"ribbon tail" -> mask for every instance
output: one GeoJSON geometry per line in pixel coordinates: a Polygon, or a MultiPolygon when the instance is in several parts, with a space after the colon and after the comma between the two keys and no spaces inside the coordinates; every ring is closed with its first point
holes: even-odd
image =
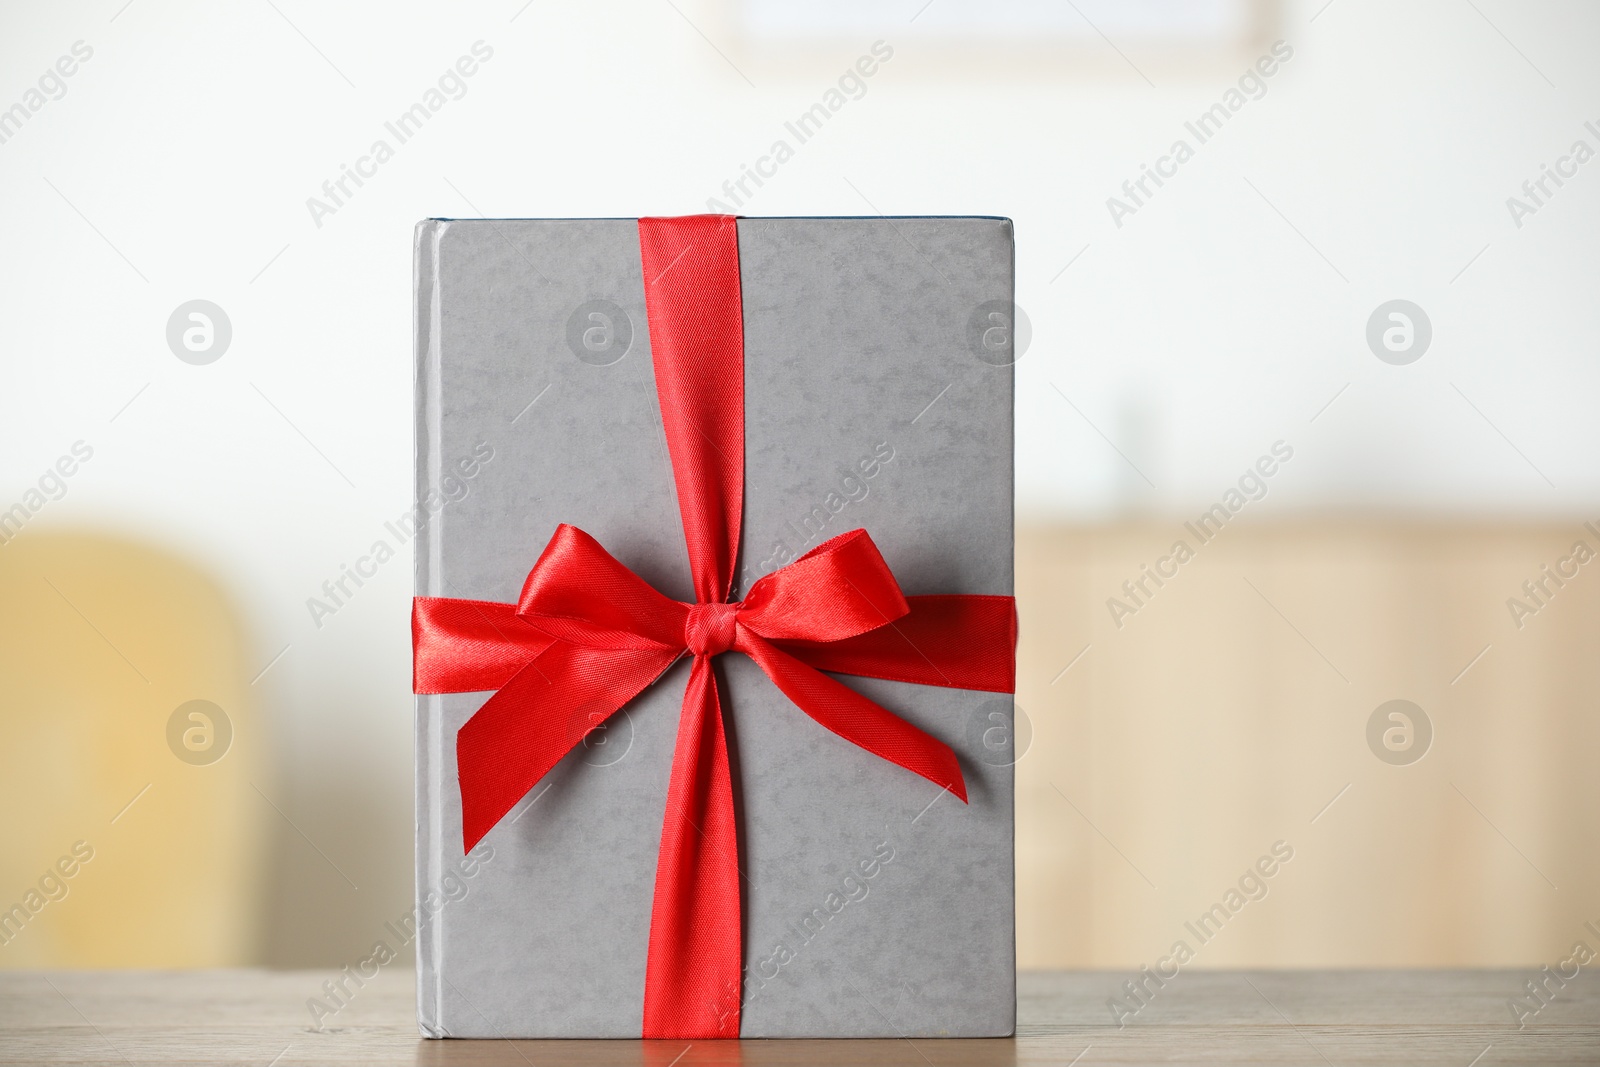
{"type": "Polygon", "coordinates": [[[796,706],[833,733],[952,792],[965,803],[967,799],[964,779],[953,751],[947,745],[753,633],[742,630],[734,647],[751,657],[796,706]]]}
{"type": "Polygon", "coordinates": [[[461,790],[464,850],[469,850],[563,757],[590,732],[657,678],[677,658],[671,651],[595,651],[557,640],[499,689],[457,732],[457,764],[461,790]]]}
{"type": "Polygon", "coordinates": [[[739,872],[731,777],[720,701],[709,657],[696,656],[686,689],[663,824],[650,928],[642,1032],[644,1038],[705,1039],[738,1037],[740,1018],[741,933],[739,872]]]}

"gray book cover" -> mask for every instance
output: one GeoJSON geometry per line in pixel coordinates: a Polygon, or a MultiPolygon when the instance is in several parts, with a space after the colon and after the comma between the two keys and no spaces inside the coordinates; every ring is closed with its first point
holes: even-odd
{"type": "MultiPolygon", "coordinates": [[[[746,452],[743,536],[734,600],[759,576],[843,531],[866,528],[907,595],[1013,593],[1013,246],[1010,220],[986,217],[739,219],[738,235],[745,336],[746,452]]],[[[843,682],[952,747],[959,758],[971,803],[840,739],[797,710],[748,658],[718,656],[738,813],[743,916],[742,1037],[1007,1036],[1015,1030],[1012,705],[1010,696],[839,675],[843,682]]],[[[433,220],[416,227],[416,595],[511,602],[559,522],[580,526],[665,596],[692,602],[689,567],[656,396],[635,220],[433,220]]],[[[591,733],[464,857],[455,735],[490,693],[418,696],[416,707],[419,1027],[431,1037],[639,1037],[657,850],[688,660],[683,660],[591,733]]]]}

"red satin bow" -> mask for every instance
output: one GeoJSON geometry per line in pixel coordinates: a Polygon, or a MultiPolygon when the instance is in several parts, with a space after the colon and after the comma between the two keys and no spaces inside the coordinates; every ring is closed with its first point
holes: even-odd
{"type": "Polygon", "coordinates": [[[529,574],[517,604],[419,596],[413,609],[414,691],[420,694],[496,691],[458,732],[457,749],[465,849],[473,847],[585,734],[643,690],[686,652],[693,657],[675,749],[658,863],[646,975],[642,1036],[697,1039],[738,1036],[742,951],[734,801],[713,656],[732,650],[748,655],[801,710],[835,734],[966,799],[964,778],[949,747],[821,672],[828,671],[930,685],[1000,692],[1014,692],[1015,611],[1011,596],[905,596],[865,530],[843,533],[753,584],[742,602],[727,604],[740,534],[743,482],[743,346],[736,227],[730,216],[639,221],[645,292],[658,394],[677,487],[697,603],[682,603],[662,596],[578,528],[562,523],[529,574]]]}

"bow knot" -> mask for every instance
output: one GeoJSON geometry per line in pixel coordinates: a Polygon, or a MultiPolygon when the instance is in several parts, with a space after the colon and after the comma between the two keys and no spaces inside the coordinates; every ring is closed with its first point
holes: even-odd
{"type": "Polygon", "coordinates": [[[734,645],[736,621],[740,608],[739,604],[706,603],[690,605],[684,627],[684,642],[689,652],[696,656],[714,656],[730,650],[734,645]]]}
{"type": "Polygon", "coordinates": [[[1010,597],[951,596],[905,597],[879,550],[864,529],[840,534],[752,584],[741,603],[685,603],[665,597],[578,527],[561,523],[526,579],[517,604],[418,597],[413,608],[416,692],[498,690],[458,734],[464,841],[469,849],[592,727],[595,708],[619,709],[689,651],[698,669],[713,656],[736,648],[750,657],[797,707],[831,732],[966,799],[965,782],[951,748],[822,672],[861,674],[921,684],[1008,691],[1014,686],[1007,654],[1015,643],[1015,621],[1010,597]]]}

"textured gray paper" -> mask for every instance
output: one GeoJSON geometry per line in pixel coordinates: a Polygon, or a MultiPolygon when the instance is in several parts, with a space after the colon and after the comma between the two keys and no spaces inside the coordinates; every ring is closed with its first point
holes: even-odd
{"type": "MultiPolygon", "coordinates": [[[[801,218],[739,220],[746,359],[745,531],[735,598],[757,577],[836,533],[866,527],[907,594],[1013,593],[1011,308],[1013,257],[1011,222],[996,218],[801,218]]],[[[1006,1036],[1015,1029],[1011,700],[1008,696],[847,677],[841,680],[955,748],[968,784],[971,805],[827,732],[791,704],[746,657],[719,656],[740,820],[745,978],[744,1037],[1006,1036]]],[[[636,223],[632,220],[426,220],[416,228],[417,410],[417,594],[515,602],[526,574],[559,522],[578,525],[666,596],[692,601],[687,557],[655,394],[636,223]]],[[[564,759],[488,836],[464,875],[454,735],[489,693],[417,698],[418,895],[425,923],[417,942],[422,1033],[439,1037],[639,1037],[656,854],[687,664],[684,659],[564,759]]]]}

